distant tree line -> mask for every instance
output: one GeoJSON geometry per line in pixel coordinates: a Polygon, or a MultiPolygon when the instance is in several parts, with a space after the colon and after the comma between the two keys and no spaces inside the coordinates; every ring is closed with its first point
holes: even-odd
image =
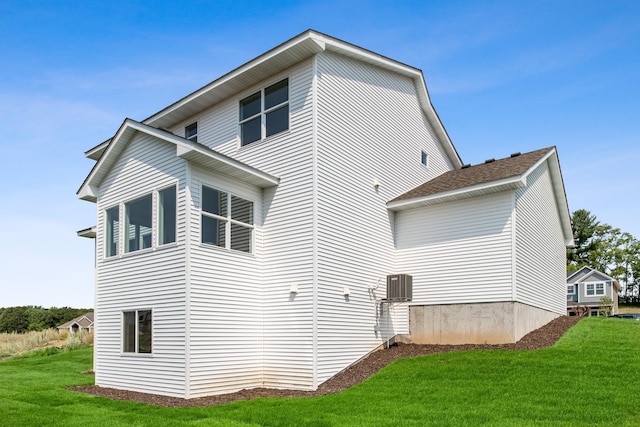
{"type": "Polygon", "coordinates": [[[589,266],[603,272],[619,281],[622,289],[619,295],[621,303],[634,304],[640,304],[640,241],[629,233],[600,222],[587,210],[581,209],[573,212],[572,217],[575,247],[567,250],[567,263],[569,271],[575,271],[583,266],[589,266]]]}
{"type": "Polygon", "coordinates": [[[18,306],[12,307],[0,308],[0,333],[10,333],[14,332],[21,333],[29,331],[35,331],[49,328],[53,328],[93,310],[89,309],[65,307],[58,308],[54,307],[46,309],[40,306],[18,306]]]}

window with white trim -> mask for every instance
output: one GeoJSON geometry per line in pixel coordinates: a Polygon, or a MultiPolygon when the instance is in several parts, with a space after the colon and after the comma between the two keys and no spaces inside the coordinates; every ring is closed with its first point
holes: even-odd
{"type": "Polygon", "coordinates": [[[176,204],[177,200],[176,186],[175,185],[168,188],[158,191],[158,245],[162,245],[175,242],[176,240],[176,220],[177,208],[176,204]]]}
{"type": "Polygon", "coordinates": [[[241,147],[289,129],[289,91],[288,78],[278,82],[248,96],[240,101],[239,116],[240,137],[241,147]]]}
{"type": "Polygon", "coordinates": [[[575,294],[575,285],[567,285],[567,294],[571,295],[575,294]]]}
{"type": "Polygon", "coordinates": [[[152,310],[133,310],[133,311],[123,311],[123,344],[122,351],[125,353],[140,353],[147,354],[152,353],[152,310]]]}
{"type": "Polygon", "coordinates": [[[586,284],[586,295],[588,296],[605,295],[604,283],[590,283],[586,284]]]}
{"type": "Polygon", "coordinates": [[[132,252],[152,247],[152,195],[150,194],[125,204],[125,253],[132,252]]]}
{"type": "Polygon", "coordinates": [[[226,192],[202,185],[201,231],[201,242],[207,244],[248,253],[252,253],[253,231],[253,202],[236,196],[226,192]]]}
{"type": "Polygon", "coordinates": [[[421,151],[421,163],[428,168],[429,166],[429,158],[428,154],[424,151],[421,151]]]}
{"type": "Polygon", "coordinates": [[[119,205],[106,210],[105,214],[106,218],[105,247],[105,257],[109,257],[118,255],[119,231],[119,226],[120,222],[119,217],[119,205]]]}
{"type": "Polygon", "coordinates": [[[185,127],[185,138],[191,141],[196,142],[197,142],[198,131],[198,127],[197,122],[195,122],[185,127]]]}

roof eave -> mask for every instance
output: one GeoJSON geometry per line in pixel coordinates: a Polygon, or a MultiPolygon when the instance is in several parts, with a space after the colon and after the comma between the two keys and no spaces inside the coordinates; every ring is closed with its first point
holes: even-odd
{"type": "Polygon", "coordinates": [[[467,199],[475,197],[523,187],[527,184],[524,176],[520,176],[511,177],[500,180],[470,186],[453,190],[430,195],[408,199],[388,202],[386,207],[392,211],[399,211],[459,200],[467,199]]]}

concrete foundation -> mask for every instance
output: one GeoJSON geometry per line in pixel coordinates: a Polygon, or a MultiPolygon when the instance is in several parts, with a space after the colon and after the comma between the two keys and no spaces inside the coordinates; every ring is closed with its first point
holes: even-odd
{"type": "Polygon", "coordinates": [[[500,344],[516,342],[528,333],[544,325],[559,316],[559,314],[516,302],[500,302],[496,303],[483,303],[440,305],[410,306],[409,314],[410,322],[410,335],[412,343],[421,344],[500,344]]]}

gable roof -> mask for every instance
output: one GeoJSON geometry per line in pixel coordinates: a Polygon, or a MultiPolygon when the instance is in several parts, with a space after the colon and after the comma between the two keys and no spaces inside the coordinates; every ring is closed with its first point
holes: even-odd
{"type": "Polygon", "coordinates": [[[573,246],[573,234],[567,200],[555,146],[521,154],[514,154],[507,158],[496,160],[492,159],[480,164],[446,172],[403,194],[398,196],[387,203],[387,207],[393,211],[398,211],[485,195],[526,186],[527,176],[544,162],[548,163],[555,197],[565,240],[567,246],[573,246]]]}
{"type": "Polygon", "coordinates": [[[621,290],[621,286],[617,280],[606,274],[589,266],[584,266],[577,271],[568,274],[567,279],[567,283],[586,282],[590,280],[593,281],[597,281],[602,280],[611,281],[617,290],[621,290]]]}
{"type": "MultiPolygon", "coordinates": [[[[421,70],[319,32],[312,30],[307,30],[244,64],[179,100],[142,121],[142,123],[158,128],[169,128],[213,105],[316,54],[325,51],[331,51],[410,77],[414,82],[420,105],[425,115],[432,126],[454,168],[461,168],[462,162],[431,102],[423,75],[421,70]]],[[[84,153],[91,158],[97,158],[108,145],[107,140],[84,153]]]]}
{"type": "Polygon", "coordinates": [[[176,155],[183,158],[216,170],[221,173],[245,182],[264,188],[278,185],[280,179],[267,173],[227,156],[196,142],[191,141],[173,134],[130,119],[126,119],[110,142],[77,192],[80,199],[96,202],[97,198],[98,187],[134,136],[140,132],[154,137],[159,140],[170,142],[176,146],[176,155]]]}
{"type": "Polygon", "coordinates": [[[57,329],[67,329],[73,325],[73,324],[77,324],[82,327],[86,328],[94,324],[94,312],[88,312],[67,322],[63,324],[58,326],[57,329]]]}

